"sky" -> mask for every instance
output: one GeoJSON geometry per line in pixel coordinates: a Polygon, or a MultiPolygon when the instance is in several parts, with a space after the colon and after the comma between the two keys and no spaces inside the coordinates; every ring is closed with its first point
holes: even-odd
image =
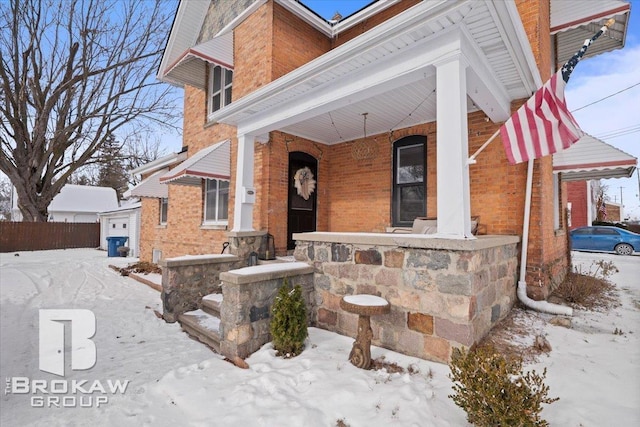
{"type": "MultiPolygon", "coordinates": [[[[0,253],[0,375],[4,384],[0,399],[0,426],[107,426],[130,427],[219,426],[335,427],[340,419],[349,427],[407,426],[468,427],[465,412],[448,397],[453,392],[448,365],[423,360],[372,346],[372,358],[399,365],[405,373],[359,369],[349,363],[348,356],[356,335],[346,336],[311,327],[304,351],[294,359],[277,358],[270,342],[246,359],[249,369],[240,369],[185,334],[177,323],[169,324],[155,316],[154,310],[162,311],[160,292],[109,269],[108,264],[127,265],[135,258],[108,258],[106,252],[92,249],[0,253]],[[39,370],[39,309],[88,310],[95,315],[95,333],[89,340],[96,348],[95,364],[87,369],[75,370],[68,359],[76,360],[66,344],[64,377],[39,370]],[[46,382],[53,394],[4,392],[23,379],[46,382]],[[81,393],[97,383],[108,389],[108,381],[129,381],[123,393],[81,393]],[[75,394],[62,388],[74,381],[82,388],[75,394]],[[55,399],[64,402],[65,407],[54,407],[55,399]],[[97,396],[108,400],[97,407],[97,396]],[[76,408],[79,402],[88,407],[76,408]]],[[[516,308],[515,322],[522,332],[512,339],[522,349],[532,346],[536,335],[544,335],[553,350],[523,367],[540,373],[547,368],[545,383],[550,387],[549,396],[561,398],[555,403],[543,406],[542,416],[552,426],[640,426],[640,312],[636,306],[640,296],[640,264],[637,257],[573,252],[573,261],[586,271],[595,259],[613,261],[620,271],[611,278],[618,286],[621,305],[609,312],[575,310],[570,329],[550,324],[551,315],[516,308]]]]}
{"type": "MultiPolygon", "coordinates": [[[[640,0],[631,0],[631,11],[625,48],[585,59],[575,69],[567,86],[565,94],[570,110],[577,109],[620,91],[624,91],[619,94],[575,112],[574,116],[584,131],[633,156],[640,159],[640,83],[640,25],[640,0]]],[[[637,170],[631,178],[622,178],[603,180],[610,201],[618,203],[623,202],[623,215],[632,219],[640,219],[640,181],[637,170]]],[[[339,2],[326,0],[302,0],[305,4],[326,19],[330,19],[337,11],[345,17],[369,4],[370,0],[343,0],[339,2]]],[[[582,46],[576,46],[576,52],[582,46]]]]}

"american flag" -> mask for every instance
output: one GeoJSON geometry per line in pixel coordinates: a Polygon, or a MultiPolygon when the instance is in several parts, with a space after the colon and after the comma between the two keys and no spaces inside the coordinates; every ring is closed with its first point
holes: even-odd
{"type": "Polygon", "coordinates": [[[577,52],[522,106],[509,119],[500,129],[500,133],[508,160],[512,164],[524,162],[530,159],[535,159],[561,151],[569,147],[584,135],[573,116],[569,111],[566,104],[564,94],[565,87],[573,70],[585,53],[590,44],[594,42],[615,21],[611,18],[591,39],[587,39],[581,49],[577,52]]]}
{"type": "Polygon", "coordinates": [[[607,216],[607,214],[606,205],[604,201],[602,201],[599,208],[599,215],[598,215],[601,219],[602,220],[606,220],[607,216]]]}

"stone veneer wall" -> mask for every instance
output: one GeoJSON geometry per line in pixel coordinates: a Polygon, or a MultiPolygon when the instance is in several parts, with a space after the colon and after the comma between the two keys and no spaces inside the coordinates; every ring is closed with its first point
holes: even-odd
{"type": "Polygon", "coordinates": [[[300,285],[306,303],[308,316],[308,324],[313,324],[315,316],[314,276],[312,267],[303,263],[280,263],[247,267],[237,270],[221,273],[223,301],[221,306],[220,341],[220,350],[223,355],[230,358],[238,357],[244,358],[255,352],[263,345],[271,341],[269,328],[271,311],[271,307],[277,294],[286,279],[290,287],[300,285]]]}
{"type": "Polygon", "coordinates": [[[230,246],[227,248],[227,252],[238,257],[245,262],[245,267],[248,263],[248,259],[251,252],[259,253],[259,250],[261,245],[262,239],[267,233],[266,231],[255,231],[251,232],[227,232],[227,238],[230,246]]]}
{"type": "Polygon", "coordinates": [[[516,301],[516,288],[518,261],[518,238],[514,237],[500,245],[478,245],[478,249],[466,250],[427,249],[377,245],[313,241],[313,237],[298,240],[294,255],[297,260],[314,264],[317,313],[316,326],[353,337],[357,329],[357,316],[343,311],[338,305],[343,295],[366,294],[381,296],[391,303],[391,314],[372,317],[373,343],[408,355],[448,363],[453,347],[470,346],[483,338],[494,324],[508,313],[516,301]]]}
{"type": "Polygon", "coordinates": [[[220,273],[247,265],[245,260],[229,254],[212,255],[187,256],[162,260],[159,264],[162,268],[162,288],[161,297],[163,304],[163,318],[170,323],[175,322],[180,314],[198,308],[203,296],[221,291],[220,273]]]}

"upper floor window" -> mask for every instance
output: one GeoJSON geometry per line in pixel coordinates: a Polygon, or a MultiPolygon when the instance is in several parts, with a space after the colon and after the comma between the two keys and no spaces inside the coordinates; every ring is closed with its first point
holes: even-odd
{"type": "Polygon", "coordinates": [[[168,198],[161,198],[159,204],[160,202],[160,216],[159,220],[160,224],[166,224],[167,222],[168,210],[168,198]]]}
{"type": "Polygon", "coordinates": [[[210,64],[209,72],[208,97],[208,110],[209,114],[214,112],[231,103],[232,95],[233,71],[222,67],[218,65],[210,64]]]}
{"type": "Polygon", "coordinates": [[[393,162],[392,217],[392,225],[401,227],[412,226],[414,218],[426,216],[426,136],[409,136],[394,142],[393,162]]]}
{"type": "Polygon", "coordinates": [[[226,181],[214,179],[205,179],[204,198],[204,223],[216,223],[227,222],[228,218],[229,190],[229,181],[226,181]]]}

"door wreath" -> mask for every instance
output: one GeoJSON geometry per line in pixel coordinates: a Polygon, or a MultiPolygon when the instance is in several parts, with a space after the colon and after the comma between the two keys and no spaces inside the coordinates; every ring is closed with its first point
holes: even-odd
{"type": "Polygon", "coordinates": [[[298,170],[297,170],[294,176],[294,184],[297,191],[297,194],[306,200],[308,200],[310,196],[313,192],[315,190],[316,182],[312,173],[309,167],[304,167],[298,170]]]}

